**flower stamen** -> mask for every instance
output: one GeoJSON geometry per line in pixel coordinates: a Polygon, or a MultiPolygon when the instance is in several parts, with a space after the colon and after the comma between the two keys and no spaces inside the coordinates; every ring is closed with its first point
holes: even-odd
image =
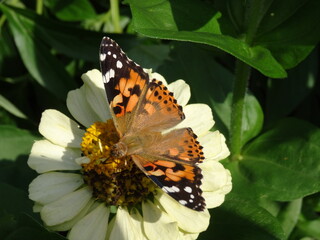
{"type": "Polygon", "coordinates": [[[82,140],[81,149],[83,154],[90,159],[90,163],[83,163],[82,166],[83,177],[85,182],[92,187],[94,197],[107,203],[107,205],[125,206],[137,204],[142,201],[150,195],[155,192],[156,186],[134,163],[130,156],[119,157],[112,154],[113,146],[119,142],[119,136],[111,119],[106,122],[97,122],[88,128],[82,140]]]}

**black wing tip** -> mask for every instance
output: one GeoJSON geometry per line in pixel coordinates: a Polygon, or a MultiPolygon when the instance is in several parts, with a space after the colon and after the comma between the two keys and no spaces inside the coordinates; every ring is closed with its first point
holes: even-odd
{"type": "Polygon", "coordinates": [[[199,200],[197,204],[192,206],[191,208],[196,211],[200,211],[202,212],[206,209],[206,205],[205,200],[202,196],[199,198],[199,200]]]}
{"type": "Polygon", "coordinates": [[[101,45],[104,45],[108,43],[116,43],[114,40],[109,37],[105,36],[102,38],[101,45]]]}

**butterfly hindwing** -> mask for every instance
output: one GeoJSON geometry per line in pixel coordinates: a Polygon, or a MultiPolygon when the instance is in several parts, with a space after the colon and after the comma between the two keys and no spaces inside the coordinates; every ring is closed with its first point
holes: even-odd
{"type": "Polygon", "coordinates": [[[205,203],[204,199],[201,195],[202,191],[200,187],[202,177],[201,170],[198,166],[194,165],[184,164],[161,159],[152,161],[140,155],[132,155],[133,159],[138,165],[142,164],[142,168],[140,167],[153,182],[157,185],[165,192],[181,204],[189,208],[199,211],[203,211],[205,207],[205,203]]]}
{"type": "Polygon", "coordinates": [[[204,198],[201,195],[202,192],[200,187],[202,178],[201,169],[196,165],[202,162],[204,158],[202,148],[191,128],[185,128],[183,129],[177,129],[163,135],[157,137],[156,140],[148,139],[149,144],[145,144],[146,147],[143,152],[138,155],[133,155],[132,157],[136,164],[146,173],[148,177],[164,191],[176,200],[185,206],[201,212],[205,206],[204,198]]]}
{"type": "Polygon", "coordinates": [[[165,134],[163,134],[154,141],[149,140],[149,144],[146,144],[145,151],[144,149],[145,154],[161,156],[162,158],[170,160],[176,162],[185,162],[191,164],[200,163],[204,160],[204,155],[202,150],[203,148],[197,140],[197,136],[193,132],[191,128],[184,128],[180,129],[175,129],[165,134]]]}

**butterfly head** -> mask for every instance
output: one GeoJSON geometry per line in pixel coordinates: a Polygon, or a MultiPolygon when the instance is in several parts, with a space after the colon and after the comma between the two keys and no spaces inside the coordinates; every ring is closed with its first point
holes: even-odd
{"type": "Polygon", "coordinates": [[[121,158],[126,156],[127,155],[127,151],[128,149],[126,144],[122,142],[119,142],[115,144],[111,147],[111,153],[110,153],[112,157],[117,158],[121,158]]]}

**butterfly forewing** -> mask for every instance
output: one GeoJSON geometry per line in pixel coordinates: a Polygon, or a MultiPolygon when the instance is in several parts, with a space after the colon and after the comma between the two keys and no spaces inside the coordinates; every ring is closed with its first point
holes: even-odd
{"type": "Polygon", "coordinates": [[[132,114],[139,102],[141,98],[140,98],[149,82],[149,77],[147,73],[145,73],[141,67],[128,58],[118,45],[118,44],[108,37],[104,37],[101,43],[100,50],[100,62],[103,79],[108,100],[110,105],[110,109],[113,114],[115,125],[119,133],[124,134],[127,132],[131,125],[132,119],[132,114]]]}

